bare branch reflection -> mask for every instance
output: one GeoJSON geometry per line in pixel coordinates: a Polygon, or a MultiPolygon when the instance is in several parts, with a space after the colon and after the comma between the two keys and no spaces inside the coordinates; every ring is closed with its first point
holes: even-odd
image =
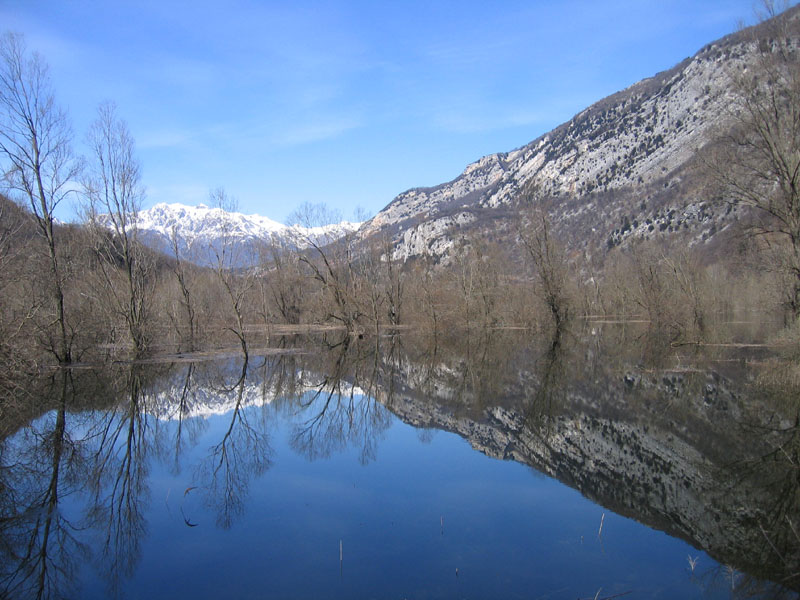
{"type": "Polygon", "coordinates": [[[82,442],[71,438],[67,409],[70,392],[70,372],[64,369],[54,376],[51,384],[58,397],[55,409],[29,427],[21,438],[10,443],[7,437],[0,448],[0,489],[3,501],[0,507],[0,590],[4,597],[53,598],[68,597],[74,584],[73,579],[81,560],[88,554],[88,547],[80,538],[81,525],[62,510],[62,499],[76,492],[83,477],[82,442]]]}
{"type": "Polygon", "coordinates": [[[227,394],[233,393],[235,398],[232,408],[227,415],[228,425],[219,441],[210,450],[208,455],[197,468],[197,478],[202,484],[206,502],[216,514],[216,524],[223,528],[230,528],[235,518],[243,513],[246,498],[251,478],[263,474],[271,465],[272,450],[267,432],[254,421],[254,414],[245,407],[245,394],[248,370],[248,358],[243,358],[241,371],[235,383],[231,386],[220,389],[220,393],[227,394]]]}
{"type": "Polygon", "coordinates": [[[174,407],[168,407],[170,417],[177,422],[173,436],[171,454],[172,471],[177,475],[180,471],[181,458],[186,449],[194,446],[202,433],[207,429],[207,424],[204,420],[192,418],[201,402],[197,395],[197,385],[194,379],[197,368],[196,363],[189,363],[182,378],[174,407]]]}
{"type": "Polygon", "coordinates": [[[133,366],[119,378],[120,391],[118,403],[95,423],[92,432],[95,449],[91,458],[89,485],[91,500],[88,510],[89,521],[98,533],[102,572],[106,574],[112,590],[125,578],[132,574],[141,556],[141,543],[148,530],[145,515],[149,505],[150,495],[148,482],[150,449],[156,444],[155,416],[148,413],[140,368],[133,366]]]}
{"type": "Polygon", "coordinates": [[[272,354],[174,365],[130,365],[101,370],[59,371],[32,393],[43,400],[28,412],[5,410],[0,445],[0,597],[80,597],[75,578],[92,569],[107,580],[109,596],[119,595],[141,562],[144,543],[151,531],[151,488],[170,472],[172,502],[202,500],[205,506],[182,516],[170,511],[179,526],[230,528],[245,512],[253,483],[279,459],[272,445],[273,434],[287,429],[291,449],[310,461],[350,452],[364,465],[376,460],[388,428],[396,417],[416,427],[423,442],[440,429],[458,434],[486,455],[516,461],[559,479],[609,510],[630,516],[700,548],[731,570],[696,575],[700,588],[733,581],[737,592],[779,597],[800,587],[800,423],[797,391],[760,364],[761,376],[748,381],[728,354],[700,353],[695,348],[649,347],[629,342],[641,332],[606,331],[599,324],[550,337],[481,327],[463,333],[438,331],[434,343],[422,333],[360,338],[356,333],[334,338],[315,352],[319,340],[283,338],[272,354]]]}
{"type": "Polygon", "coordinates": [[[391,416],[384,406],[370,396],[357,384],[362,383],[367,390],[375,388],[376,375],[374,356],[360,354],[358,346],[353,347],[348,336],[329,356],[333,364],[321,372],[327,373],[313,390],[303,395],[298,401],[298,411],[303,421],[292,430],[290,445],[309,460],[330,457],[333,453],[342,451],[351,445],[359,449],[359,460],[361,464],[366,464],[376,459],[378,443],[391,421],[391,416]],[[363,374],[364,364],[368,365],[368,374],[363,374]]]}

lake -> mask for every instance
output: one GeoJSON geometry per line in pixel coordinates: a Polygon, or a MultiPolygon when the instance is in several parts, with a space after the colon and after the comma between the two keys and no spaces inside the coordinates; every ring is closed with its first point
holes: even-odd
{"type": "Polygon", "coordinates": [[[797,598],[800,587],[800,440],[796,368],[771,348],[741,344],[674,347],[656,335],[616,324],[595,324],[556,338],[527,331],[452,332],[447,339],[432,340],[412,332],[361,339],[330,331],[324,336],[276,336],[244,361],[239,355],[177,356],[170,360],[56,371],[30,383],[30,402],[3,405],[0,454],[0,595],[11,598],[440,598],[797,598]]]}

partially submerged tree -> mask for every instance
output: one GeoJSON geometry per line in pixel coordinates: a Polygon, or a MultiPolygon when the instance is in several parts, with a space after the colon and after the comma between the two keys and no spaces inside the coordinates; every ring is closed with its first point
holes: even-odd
{"type": "Polygon", "coordinates": [[[258,279],[262,300],[264,323],[273,315],[280,319],[287,324],[299,324],[302,310],[303,280],[296,257],[291,248],[287,245],[273,239],[259,246],[260,256],[259,265],[263,273],[258,279]]]}
{"type": "Polygon", "coordinates": [[[181,326],[177,324],[180,319],[176,317],[176,326],[181,340],[186,340],[190,351],[194,350],[196,330],[196,314],[195,299],[190,286],[187,266],[181,251],[178,231],[176,225],[173,225],[170,234],[170,246],[174,260],[173,267],[173,272],[179,286],[180,292],[180,303],[182,310],[181,312],[185,314],[186,330],[186,335],[181,335],[181,326]]]}
{"type": "Polygon", "coordinates": [[[211,205],[221,210],[222,221],[220,239],[219,243],[211,248],[215,258],[214,269],[218,279],[222,286],[235,320],[235,326],[227,328],[234,333],[240,342],[241,348],[246,360],[248,355],[248,350],[244,322],[245,298],[254,282],[254,276],[252,268],[242,268],[242,265],[251,264],[240,253],[242,247],[237,241],[233,223],[228,217],[228,213],[236,211],[237,205],[236,200],[227,194],[221,186],[210,192],[211,205]]]}
{"type": "Polygon", "coordinates": [[[354,264],[353,235],[336,236],[332,231],[326,231],[325,226],[334,224],[341,219],[339,214],[326,208],[324,204],[315,204],[305,203],[290,217],[291,221],[305,228],[303,239],[304,245],[311,250],[299,253],[299,260],[310,269],[311,278],[320,284],[323,294],[323,303],[326,314],[325,318],[339,322],[350,332],[355,331],[358,319],[363,315],[353,288],[354,264]]]}
{"type": "Polygon", "coordinates": [[[99,270],[103,279],[101,288],[112,305],[112,311],[126,322],[135,354],[140,356],[146,349],[148,341],[146,333],[147,313],[152,294],[152,260],[138,240],[137,218],[144,197],[139,164],[134,154],[134,142],[125,122],[118,117],[114,103],[103,103],[98,110],[98,117],[89,130],[88,141],[91,151],[90,168],[84,181],[84,191],[88,206],[89,219],[95,251],[99,254],[99,270]]]}
{"type": "Polygon", "coordinates": [[[68,268],[57,250],[55,227],[55,210],[73,190],[72,184],[80,170],[80,162],[74,157],[71,146],[72,132],[67,116],[55,103],[47,66],[38,54],[28,52],[21,34],[8,33],[0,37],[0,155],[4,160],[3,168],[5,181],[12,192],[29,206],[37,224],[40,235],[44,238],[49,272],[47,298],[50,320],[42,330],[47,347],[61,364],[71,362],[74,332],[68,321],[65,306],[65,282],[68,275],[68,268]]]}
{"type": "Polygon", "coordinates": [[[537,199],[531,199],[537,204],[531,209],[528,219],[519,227],[519,237],[526,255],[533,269],[536,293],[540,296],[550,313],[556,329],[560,330],[569,316],[570,302],[568,293],[569,273],[566,255],[562,247],[553,236],[551,223],[546,211],[537,199]]]}

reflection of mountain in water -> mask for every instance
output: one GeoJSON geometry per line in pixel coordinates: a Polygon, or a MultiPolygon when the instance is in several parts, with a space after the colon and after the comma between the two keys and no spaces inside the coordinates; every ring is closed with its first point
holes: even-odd
{"type": "MultiPolygon", "coordinates": [[[[434,360],[412,358],[397,345],[381,348],[377,362],[372,348],[345,347],[292,363],[293,373],[268,361],[260,368],[251,368],[245,381],[235,388],[216,385],[223,372],[196,374],[184,412],[177,412],[175,399],[181,397],[183,372],[173,374],[147,403],[150,414],[169,419],[229,413],[234,407],[263,406],[283,396],[301,397],[307,394],[372,395],[410,425],[455,432],[487,456],[518,461],[560,480],[605,507],[676,536],[708,552],[722,564],[731,564],[758,577],[779,580],[792,575],[800,543],[790,524],[799,522],[797,469],[774,451],[784,453],[795,422],[780,417],[764,400],[753,395],[752,374],[740,363],[719,362],[689,367],[674,364],[645,367],[639,357],[620,358],[604,347],[591,347],[564,341],[537,349],[507,339],[441,354],[434,360]]],[[[331,454],[357,438],[364,443],[365,461],[373,453],[382,427],[364,427],[356,437],[345,430],[360,407],[336,402],[320,411],[301,402],[304,407],[294,441],[297,450],[312,458],[331,454]]],[[[800,582],[792,578],[784,583],[797,590],[800,582]]]]}
{"type": "MultiPolygon", "coordinates": [[[[603,506],[686,540],[723,562],[758,576],[779,581],[793,574],[800,543],[790,524],[799,522],[797,468],[774,451],[786,452],[795,424],[776,412],[749,381],[755,374],[742,363],[725,361],[698,365],[698,358],[655,357],[655,366],[644,366],[651,358],[614,356],[614,340],[606,347],[590,347],[570,341],[527,347],[518,340],[502,339],[441,353],[433,360],[412,357],[397,344],[381,348],[377,362],[372,348],[345,347],[297,362],[291,389],[296,397],[309,392],[371,394],[404,421],[418,427],[441,429],[457,433],[486,455],[521,462],[564,482],[603,506]]],[[[327,412],[302,416],[313,427],[298,431],[297,447],[310,457],[327,455],[347,442],[348,435],[331,436],[352,419],[352,414],[341,416],[336,408],[327,407],[327,412]]],[[[240,405],[262,405],[286,392],[285,381],[274,378],[275,369],[250,369],[240,405]]],[[[191,411],[183,416],[219,414],[235,403],[235,393],[213,387],[209,377],[197,381],[191,411]]],[[[172,410],[181,382],[175,381],[158,394],[164,417],[172,410]]],[[[783,582],[796,590],[800,583],[792,578],[783,582]]]]}
{"type": "MultiPolygon", "coordinates": [[[[753,384],[757,371],[741,362],[713,361],[701,356],[680,356],[666,345],[666,353],[622,342],[611,334],[591,338],[591,345],[568,339],[540,344],[509,334],[495,334],[478,341],[465,337],[425,352],[426,340],[404,338],[346,342],[324,352],[272,354],[243,364],[240,360],[59,374],[42,397],[40,411],[48,411],[21,437],[0,434],[0,543],[0,559],[18,538],[24,547],[36,540],[42,556],[51,556],[53,542],[32,527],[27,515],[47,513],[46,530],[110,530],[104,554],[110,562],[108,572],[126,574],[135,567],[146,525],[149,456],[178,465],[208,423],[203,417],[222,414],[222,435],[192,470],[206,504],[214,509],[219,526],[229,527],[244,511],[250,481],[271,467],[270,422],[274,416],[290,420],[290,446],[311,461],[356,446],[362,463],[373,461],[390,420],[384,406],[408,424],[456,432],[485,455],[524,463],[571,486],[603,506],[684,539],[710,553],[718,562],[797,590],[800,537],[797,400],[781,406],[780,396],[753,384]],[[60,522],[59,503],[64,490],[77,494],[76,483],[87,481],[92,503],[85,523],[60,522]]],[[[30,563],[8,554],[0,581],[30,585],[62,572],[42,562],[39,576],[30,563]]],[[[2,423],[10,433],[27,417],[22,413],[2,423]]]]}
{"type": "MultiPolygon", "coordinates": [[[[298,372],[291,380],[291,386],[287,386],[286,380],[272,377],[271,365],[262,359],[249,362],[250,372],[246,378],[240,381],[237,371],[241,369],[241,358],[218,364],[211,371],[194,368],[174,371],[164,378],[159,380],[158,385],[144,391],[146,397],[145,410],[155,418],[166,421],[227,415],[236,410],[264,407],[279,399],[296,399],[321,393],[331,387],[325,376],[318,372],[298,372]]],[[[335,392],[339,395],[364,396],[364,391],[344,381],[337,380],[335,392]]]]}
{"type": "Polygon", "coordinates": [[[683,539],[708,552],[723,564],[731,564],[758,577],[780,580],[794,589],[800,588],[796,567],[800,553],[800,540],[791,525],[800,523],[797,463],[782,455],[793,440],[795,422],[782,419],[747,393],[744,366],[728,376],[715,369],[648,369],[605,363],[558,344],[537,356],[522,354],[506,366],[506,381],[490,360],[485,373],[475,372],[460,357],[451,365],[439,364],[423,372],[415,367],[395,371],[394,390],[403,390],[389,400],[389,408],[405,422],[421,427],[442,429],[457,433],[488,456],[520,462],[559,479],[605,507],[683,539]],[[502,380],[490,397],[477,397],[463,379],[492,376],[502,380]]]}

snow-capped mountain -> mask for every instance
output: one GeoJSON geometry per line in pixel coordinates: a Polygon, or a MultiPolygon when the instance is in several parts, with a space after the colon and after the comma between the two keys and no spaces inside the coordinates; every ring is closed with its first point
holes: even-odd
{"type": "Polygon", "coordinates": [[[239,267],[253,264],[261,248],[271,244],[294,248],[307,247],[310,243],[325,244],[357,230],[360,224],[344,221],[337,224],[315,227],[288,226],[259,215],[247,215],[202,205],[191,206],[175,203],[159,203],[148,209],[140,211],[135,224],[140,238],[144,243],[167,254],[174,254],[175,243],[182,258],[200,264],[214,264],[217,254],[226,243],[234,256],[231,266],[239,267]]]}

